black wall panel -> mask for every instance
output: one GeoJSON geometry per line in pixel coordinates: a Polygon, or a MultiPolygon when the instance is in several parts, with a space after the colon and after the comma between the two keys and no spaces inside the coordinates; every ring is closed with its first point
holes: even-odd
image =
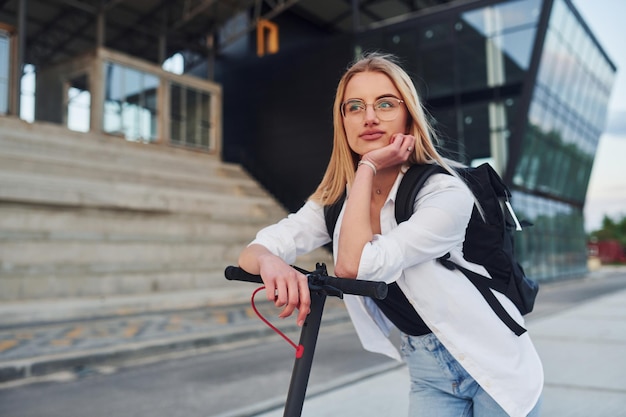
{"type": "Polygon", "coordinates": [[[231,62],[216,71],[216,79],[223,87],[224,106],[223,111],[224,133],[223,156],[226,161],[240,163],[270,192],[290,211],[297,210],[315,189],[323,174],[332,148],[332,109],[336,88],[340,78],[353,56],[351,37],[332,37],[309,45],[287,48],[274,55],[259,57],[251,54],[235,63],[231,62]]]}

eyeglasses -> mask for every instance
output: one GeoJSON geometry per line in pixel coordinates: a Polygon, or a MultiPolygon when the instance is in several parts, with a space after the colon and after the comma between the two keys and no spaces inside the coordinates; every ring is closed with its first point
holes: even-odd
{"type": "MultiPolygon", "coordinates": [[[[395,97],[384,97],[379,99],[372,105],[376,115],[381,121],[392,121],[399,115],[401,105],[404,101],[395,97]]],[[[359,99],[351,99],[341,104],[341,111],[343,118],[350,119],[361,120],[365,115],[368,104],[359,99]]]]}

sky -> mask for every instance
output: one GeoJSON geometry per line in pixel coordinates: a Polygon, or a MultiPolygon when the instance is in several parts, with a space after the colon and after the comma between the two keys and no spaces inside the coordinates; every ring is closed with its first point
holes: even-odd
{"type": "Polygon", "coordinates": [[[585,229],[589,232],[600,228],[603,217],[607,215],[617,221],[626,216],[626,47],[624,43],[626,39],[626,0],[571,0],[574,4],[617,69],[614,85],[609,106],[609,114],[606,129],[600,139],[589,184],[585,206],[585,229]]]}

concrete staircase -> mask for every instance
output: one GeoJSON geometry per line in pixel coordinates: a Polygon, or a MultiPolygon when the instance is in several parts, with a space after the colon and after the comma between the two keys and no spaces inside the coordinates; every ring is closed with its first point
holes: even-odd
{"type": "MultiPolygon", "coordinates": [[[[14,118],[0,117],[0,325],[31,321],[42,321],[141,312],[152,309],[197,307],[213,303],[234,302],[242,284],[226,282],[223,275],[224,267],[236,263],[237,254],[254,236],[258,229],[279,219],[286,214],[283,208],[238,166],[221,162],[217,156],[154,144],[131,143],[119,138],[74,132],[53,124],[30,124],[14,118]]],[[[297,262],[304,267],[312,267],[317,260],[332,264],[327,252],[320,250],[297,262]]],[[[248,297],[252,288],[244,288],[248,297]]]]}

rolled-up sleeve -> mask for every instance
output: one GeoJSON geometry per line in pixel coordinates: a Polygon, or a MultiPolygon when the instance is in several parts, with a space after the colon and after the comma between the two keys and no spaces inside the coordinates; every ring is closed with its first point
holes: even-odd
{"type": "Polygon", "coordinates": [[[288,263],[294,263],[297,256],[307,253],[322,246],[330,241],[326,228],[324,217],[324,212],[322,206],[312,201],[308,201],[296,212],[289,215],[277,223],[266,227],[262,229],[257,233],[256,237],[250,244],[259,244],[267,248],[268,250],[288,263]]]}
{"type": "Polygon", "coordinates": [[[382,234],[376,235],[372,241],[365,245],[360,260],[358,278],[363,279],[390,282],[395,282],[406,268],[425,262],[432,262],[463,243],[467,226],[473,209],[474,199],[468,188],[460,179],[444,174],[438,174],[432,176],[424,185],[418,194],[415,202],[414,213],[409,220],[396,226],[395,215],[395,204],[393,200],[388,200],[381,215],[381,224],[382,234]]]}

